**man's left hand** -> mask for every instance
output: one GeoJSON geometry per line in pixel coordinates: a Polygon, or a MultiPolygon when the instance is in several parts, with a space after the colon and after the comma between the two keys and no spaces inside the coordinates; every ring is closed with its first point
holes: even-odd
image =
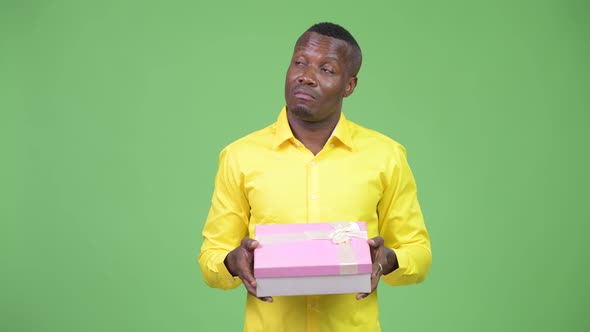
{"type": "MultiPolygon", "coordinates": [[[[373,268],[371,276],[371,293],[375,291],[378,285],[381,276],[392,272],[398,268],[398,264],[397,257],[394,251],[384,245],[384,241],[382,237],[378,236],[367,241],[369,245],[373,264],[373,268]]],[[[359,300],[367,297],[370,293],[358,293],[355,299],[359,300]]]]}

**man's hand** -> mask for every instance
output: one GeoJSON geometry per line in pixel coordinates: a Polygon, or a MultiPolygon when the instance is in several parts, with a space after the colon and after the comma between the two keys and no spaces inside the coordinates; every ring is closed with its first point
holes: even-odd
{"type": "MultiPolygon", "coordinates": [[[[249,294],[250,294],[256,297],[256,281],[253,272],[253,266],[254,250],[259,246],[259,242],[249,238],[245,238],[241,241],[241,245],[235,249],[229,252],[225,259],[224,263],[229,271],[233,276],[237,276],[241,279],[249,294]]],[[[259,299],[268,302],[273,302],[273,297],[259,297],[259,299]]]]}
{"type": "MultiPolygon", "coordinates": [[[[378,285],[381,276],[391,273],[399,267],[396,254],[392,249],[388,248],[384,245],[384,241],[382,237],[378,236],[368,240],[373,264],[373,270],[371,276],[371,293],[375,291],[378,285]]],[[[358,293],[355,299],[359,300],[367,297],[370,293],[358,293]]]]}

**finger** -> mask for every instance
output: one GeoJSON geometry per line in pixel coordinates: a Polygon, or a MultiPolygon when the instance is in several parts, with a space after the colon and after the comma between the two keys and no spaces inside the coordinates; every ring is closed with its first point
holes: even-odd
{"type": "Polygon", "coordinates": [[[257,248],[259,247],[260,243],[258,241],[254,240],[252,240],[249,245],[249,249],[252,251],[257,248]]]}
{"type": "Polygon", "coordinates": [[[271,303],[273,302],[273,298],[271,297],[259,297],[257,298],[263,301],[271,303]]]}
{"type": "Polygon", "coordinates": [[[380,275],[378,274],[374,275],[376,276],[372,276],[371,281],[371,292],[375,291],[379,283],[380,279],[380,275]]]}
{"type": "Polygon", "coordinates": [[[357,293],[356,298],[358,300],[360,300],[368,296],[371,293],[357,293]]]}
{"type": "Polygon", "coordinates": [[[243,281],[248,282],[251,286],[255,288],[257,285],[256,280],[253,274],[250,266],[246,265],[246,266],[242,268],[242,276],[241,276],[243,281]]]}
{"type": "Polygon", "coordinates": [[[378,285],[379,281],[379,277],[377,277],[373,279],[371,283],[371,292],[375,291],[378,285]]]}
{"type": "Polygon", "coordinates": [[[259,244],[259,242],[253,239],[249,238],[245,237],[247,238],[243,238],[241,242],[241,247],[248,251],[253,251],[259,244]]]}
{"type": "Polygon", "coordinates": [[[382,237],[378,236],[373,238],[372,238],[368,240],[369,245],[373,248],[375,249],[380,247],[380,246],[384,245],[384,241],[382,237]]]}
{"type": "Polygon", "coordinates": [[[256,291],[257,283],[255,277],[253,273],[253,250],[259,246],[259,242],[250,238],[245,238],[241,240],[242,255],[242,259],[239,264],[240,266],[240,276],[247,290],[251,295],[256,296],[256,291]]]}
{"type": "Polygon", "coordinates": [[[382,264],[380,263],[374,263],[373,266],[373,275],[376,277],[380,277],[383,273],[383,269],[384,269],[382,264]]]}
{"type": "Polygon", "coordinates": [[[256,288],[251,285],[250,283],[246,282],[243,283],[246,288],[247,292],[251,295],[256,297],[257,296],[256,292],[256,288]]]}
{"type": "Polygon", "coordinates": [[[256,297],[257,296],[256,291],[256,286],[255,281],[253,284],[251,281],[247,280],[243,280],[243,283],[247,290],[249,294],[250,294],[256,297]]]}

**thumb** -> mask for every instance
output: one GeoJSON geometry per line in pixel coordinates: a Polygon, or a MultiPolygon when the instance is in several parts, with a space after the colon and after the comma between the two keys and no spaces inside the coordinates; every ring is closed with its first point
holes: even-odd
{"type": "Polygon", "coordinates": [[[248,237],[246,237],[242,239],[240,246],[244,249],[251,251],[252,250],[258,246],[258,241],[248,237]]]}
{"type": "Polygon", "coordinates": [[[367,243],[368,241],[369,246],[375,249],[382,245],[383,245],[384,242],[382,237],[379,236],[368,240],[367,243]]]}
{"type": "Polygon", "coordinates": [[[254,251],[254,249],[258,248],[260,244],[259,242],[255,240],[251,240],[247,245],[247,249],[250,251],[254,251]]]}

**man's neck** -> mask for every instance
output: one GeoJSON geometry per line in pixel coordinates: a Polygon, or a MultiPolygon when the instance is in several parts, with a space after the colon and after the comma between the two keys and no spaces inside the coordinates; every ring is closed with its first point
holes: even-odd
{"type": "Polygon", "coordinates": [[[290,127],[295,137],[308,149],[316,156],[320,152],[331,136],[340,118],[341,111],[321,121],[315,122],[308,122],[297,118],[288,112],[287,113],[287,119],[288,117],[290,127]]]}

